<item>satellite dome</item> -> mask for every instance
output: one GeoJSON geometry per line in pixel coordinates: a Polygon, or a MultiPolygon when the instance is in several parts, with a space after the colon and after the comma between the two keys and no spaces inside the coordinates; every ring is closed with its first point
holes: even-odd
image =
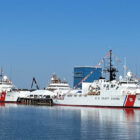
{"type": "Polygon", "coordinates": [[[6,81],[8,80],[8,77],[7,76],[3,76],[3,80],[6,81]]]}
{"type": "Polygon", "coordinates": [[[53,82],[54,78],[54,77],[52,77],[51,79],[53,82]]]}
{"type": "Polygon", "coordinates": [[[129,71],[127,74],[128,77],[131,78],[133,74],[131,74],[133,73],[129,71]]]}
{"type": "Polygon", "coordinates": [[[119,76],[119,79],[120,81],[124,79],[123,78],[122,76],[119,76]]]}

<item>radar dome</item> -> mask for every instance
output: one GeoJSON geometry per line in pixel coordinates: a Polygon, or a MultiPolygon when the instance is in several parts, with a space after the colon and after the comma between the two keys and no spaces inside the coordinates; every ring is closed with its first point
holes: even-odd
{"type": "Polygon", "coordinates": [[[6,81],[8,80],[8,77],[7,76],[3,76],[3,80],[6,81]]]}
{"type": "Polygon", "coordinates": [[[120,81],[124,79],[123,78],[122,76],[119,76],[119,79],[120,81]]]}
{"type": "Polygon", "coordinates": [[[51,79],[53,82],[54,78],[54,77],[52,77],[51,79]]]}
{"type": "Polygon", "coordinates": [[[128,77],[131,78],[133,74],[131,74],[133,73],[129,71],[127,74],[128,77]]]}

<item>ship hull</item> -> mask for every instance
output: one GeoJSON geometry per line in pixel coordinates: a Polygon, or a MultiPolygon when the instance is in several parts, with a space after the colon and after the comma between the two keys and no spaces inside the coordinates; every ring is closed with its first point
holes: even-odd
{"type": "Polygon", "coordinates": [[[29,91],[11,91],[9,92],[1,92],[0,95],[0,103],[17,103],[18,98],[21,97],[25,97],[28,93],[29,95],[29,91]]]}
{"type": "Polygon", "coordinates": [[[53,100],[54,105],[68,106],[72,106],[89,107],[105,107],[122,108],[140,108],[140,95],[128,95],[112,96],[95,96],[97,95],[93,96],[88,96],[90,95],[85,96],[81,95],[83,96],[79,96],[75,97],[75,96],[59,98],[53,100]]]}

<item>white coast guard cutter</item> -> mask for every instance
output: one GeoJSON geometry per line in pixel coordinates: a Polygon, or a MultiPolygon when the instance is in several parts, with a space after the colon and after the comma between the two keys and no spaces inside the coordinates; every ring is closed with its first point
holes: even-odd
{"type": "Polygon", "coordinates": [[[17,102],[17,100],[19,97],[23,97],[27,95],[29,93],[31,93],[29,91],[21,90],[16,89],[16,88],[12,82],[7,76],[3,74],[3,70],[1,68],[0,79],[0,102],[17,102]]]}
{"type": "Polygon", "coordinates": [[[100,78],[99,80],[95,81],[92,83],[88,83],[82,82],[82,93],[78,94],[79,93],[72,93],[72,91],[69,92],[69,93],[59,96],[56,97],[58,98],[54,98],[53,101],[55,105],[72,106],[79,106],[98,107],[123,107],[140,108],[140,88],[139,81],[135,79],[132,73],[130,72],[128,72],[126,76],[124,78],[120,77],[119,80],[116,80],[116,74],[117,70],[114,66],[113,68],[112,59],[112,50],[110,50],[109,55],[109,59],[110,61],[109,66],[106,70],[109,74],[109,80],[107,80],[104,78],[100,78]]]}

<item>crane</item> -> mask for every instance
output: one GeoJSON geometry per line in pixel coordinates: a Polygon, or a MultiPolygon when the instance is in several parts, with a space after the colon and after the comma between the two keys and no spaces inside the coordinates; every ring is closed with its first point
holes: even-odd
{"type": "Polygon", "coordinates": [[[33,78],[31,86],[31,90],[34,84],[36,85],[36,89],[39,89],[39,87],[35,78],[34,76],[33,78]]]}

